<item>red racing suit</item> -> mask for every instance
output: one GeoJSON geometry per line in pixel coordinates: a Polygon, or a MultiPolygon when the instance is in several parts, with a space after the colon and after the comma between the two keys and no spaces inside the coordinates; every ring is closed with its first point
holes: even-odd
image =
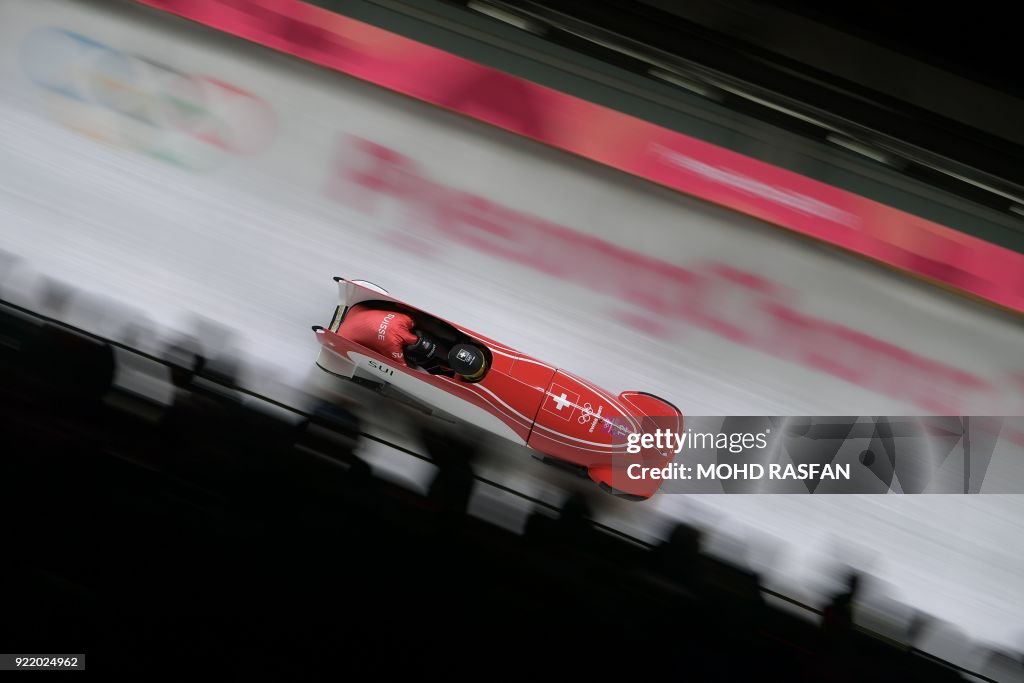
{"type": "Polygon", "coordinates": [[[404,356],[404,347],[417,341],[418,337],[413,331],[414,323],[412,317],[400,311],[375,308],[365,304],[357,304],[348,311],[337,333],[375,351],[403,365],[408,365],[404,356]]]}

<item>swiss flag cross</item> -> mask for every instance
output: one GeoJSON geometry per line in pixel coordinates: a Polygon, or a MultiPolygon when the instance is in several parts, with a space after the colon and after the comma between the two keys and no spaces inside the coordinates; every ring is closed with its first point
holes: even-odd
{"type": "Polygon", "coordinates": [[[579,402],[579,394],[574,392],[567,391],[562,387],[556,384],[552,384],[545,401],[543,405],[543,409],[558,416],[567,421],[571,419],[579,402]]]}

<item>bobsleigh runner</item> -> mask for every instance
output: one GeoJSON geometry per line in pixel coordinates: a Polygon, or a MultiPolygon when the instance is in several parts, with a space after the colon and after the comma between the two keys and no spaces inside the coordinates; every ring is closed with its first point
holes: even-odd
{"type": "Polygon", "coordinates": [[[653,433],[660,428],[682,433],[683,416],[675,406],[653,395],[637,391],[624,391],[616,396],[570,374],[485,337],[403,303],[372,283],[335,277],[341,298],[328,327],[313,326],[321,350],[316,364],[325,371],[391,395],[398,394],[437,413],[481,428],[538,452],[547,463],[564,465],[585,474],[607,492],[632,500],[648,499],[658,490],[660,480],[638,475],[650,467],[664,467],[674,455],[650,449],[627,449],[630,434],[653,433]]]}

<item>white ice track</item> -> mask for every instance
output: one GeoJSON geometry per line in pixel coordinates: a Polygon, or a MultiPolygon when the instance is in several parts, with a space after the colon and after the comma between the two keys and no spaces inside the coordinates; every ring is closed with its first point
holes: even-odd
{"type": "MultiPolygon", "coordinates": [[[[0,248],[23,258],[27,268],[3,283],[3,295],[37,308],[31,271],[143,312],[158,334],[166,339],[174,329],[192,330],[194,315],[215,321],[234,333],[229,343],[261,370],[242,375],[247,386],[286,398],[300,396],[314,376],[310,372],[316,346],[309,325],[326,322],[336,301],[331,275],[363,277],[381,284],[398,296],[618,390],[642,389],[668,396],[690,414],[876,414],[897,411],[900,405],[851,387],[850,391],[815,395],[772,380],[772,372],[785,372],[799,387],[801,367],[778,367],[767,357],[760,375],[751,370],[751,383],[716,369],[728,364],[730,347],[709,351],[706,358],[667,342],[649,339],[605,318],[602,310],[587,305],[587,293],[566,283],[493,261],[474,263],[459,253],[442,262],[381,243],[379,221],[307,192],[297,192],[299,177],[269,178],[261,169],[239,166],[230,175],[190,174],[128,151],[120,152],[60,127],[37,113],[9,53],[3,55],[0,91],[0,248]],[[585,347],[561,347],[555,340],[587,338],[585,347]]],[[[827,583],[842,563],[865,568],[888,597],[952,623],[976,643],[1019,649],[1024,645],[1024,496],[662,496],[646,504],[625,504],[610,499],[599,513],[601,521],[647,541],[662,538],[673,520],[695,521],[712,532],[712,551],[730,554],[745,546],[747,560],[764,571],[767,585],[815,605],[833,585],[827,583]]],[[[771,232],[749,220],[689,201],[672,201],[681,224],[690,220],[750,231],[751,242],[775,247],[781,258],[817,259],[824,289],[833,278],[878,293],[877,314],[924,316],[949,301],[920,294],[912,286],[900,290],[888,277],[771,236],[771,232]]],[[[323,90],[337,84],[311,68],[242,46],[220,47],[210,63],[257,90],[269,71],[323,90]],[[258,64],[251,74],[239,65],[239,55],[258,64]]],[[[571,481],[513,450],[483,465],[483,474],[530,495],[555,502],[571,481]]],[[[458,119],[423,112],[419,105],[348,83],[376,105],[395,108],[394,124],[432,115],[440,136],[458,133],[458,119]]],[[[379,467],[420,486],[431,468],[369,444],[366,455],[379,467]]],[[[512,496],[481,490],[473,508],[514,527],[524,514],[512,496]]],[[[964,665],[976,665],[967,641],[940,634],[926,648],[964,665]]],[[[286,123],[314,129],[323,124],[309,113],[327,105],[311,94],[301,107],[276,112],[286,123]]],[[[953,314],[959,327],[991,326],[979,345],[1006,333],[999,322],[965,306],[953,314]]],[[[465,123],[471,143],[514,146],[508,137],[465,123]]],[[[67,320],[102,332],[102,322],[87,311],[67,320]]],[[[112,18],[91,23],[85,17],[75,26],[112,34],[112,18]]],[[[528,149],[539,165],[552,158],[552,153],[528,149]]],[[[651,191],[651,203],[666,203],[665,195],[651,191]]],[[[630,187],[629,198],[647,191],[630,187]]]]}

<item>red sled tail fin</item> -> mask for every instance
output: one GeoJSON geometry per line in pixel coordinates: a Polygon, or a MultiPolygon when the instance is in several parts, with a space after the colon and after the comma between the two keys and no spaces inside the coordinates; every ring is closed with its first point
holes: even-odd
{"type": "Polygon", "coordinates": [[[645,431],[656,429],[666,429],[678,433],[682,432],[684,421],[683,413],[673,404],[653,394],[637,391],[626,391],[619,394],[619,399],[635,410],[635,415],[648,419],[643,421],[645,431]]]}

